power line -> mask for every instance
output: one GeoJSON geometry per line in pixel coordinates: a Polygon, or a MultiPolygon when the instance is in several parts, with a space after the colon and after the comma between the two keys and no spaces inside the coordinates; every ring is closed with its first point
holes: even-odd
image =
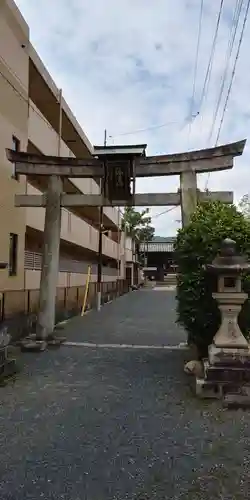
{"type": "Polygon", "coordinates": [[[151,219],[154,218],[160,217],[160,216],[173,210],[177,208],[177,206],[174,206],[170,208],[165,210],[162,212],[155,215],[153,215],[152,214],[151,219]]]}
{"type": "MultiPolygon", "coordinates": [[[[180,123],[181,122],[175,121],[170,121],[172,122],[168,122],[158,125],[156,125],[141,129],[133,130],[135,131],[130,131],[114,135],[109,135],[109,138],[114,138],[123,136],[132,135],[139,133],[145,132],[151,130],[162,128],[167,126],[180,123]]],[[[184,120],[184,122],[183,127],[185,124],[186,120],[184,120]]]]}
{"type": "Polygon", "coordinates": [[[231,29],[226,56],[224,70],[222,75],[222,79],[218,98],[215,111],[213,117],[212,125],[211,126],[209,135],[208,139],[209,143],[212,137],[220,106],[223,94],[228,73],[230,60],[234,44],[239,23],[241,13],[243,5],[243,0],[237,0],[233,16],[231,29]]]}
{"type": "MultiPolygon", "coordinates": [[[[221,85],[217,102],[212,124],[210,129],[209,140],[211,139],[215,125],[224,89],[230,61],[238,27],[241,13],[243,5],[243,0],[237,0],[232,20],[232,24],[228,44],[224,69],[221,85]]],[[[210,178],[211,172],[209,172],[207,178],[205,185],[205,190],[209,189],[208,188],[208,183],[210,178]]],[[[219,137],[221,125],[220,126],[215,145],[217,145],[219,137]]],[[[237,54],[235,61],[237,64],[237,54]]],[[[249,9],[249,4],[248,7],[249,9]]],[[[247,10],[246,13],[247,15],[247,10]]],[[[233,72],[232,75],[233,77],[233,72]]],[[[223,123],[223,118],[222,121],[223,123]]]]}
{"type": "Polygon", "coordinates": [[[209,60],[205,77],[200,101],[199,110],[201,113],[201,109],[206,95],[209,87],[211,76],[213,65],[214,57],[216,46],[218,35],[219,28],[221,17],[224,0],[221,0],[220,4],[220,8],[218,13],[215,31],[212,44],[209,60]]]}
{"type": "MultiPolygon", "coordinates": [[[[196,88],[197,77],[198,63],[199,56],[200,42],[201,36],[202,18],[203,14],[204,0],[201,0],[199,16],[198,32],[195,58],[194,69],[194,74],[192,90],[192,95],[190,107],[190,118],[191,116],[192,118],[194,105],[196,88]]],[[[191,119],[189,123],[188,138],[188,143],[189,143],[191,131],[192,122],[191,119]]]]}
{"type": "MultiPolygon", "coordinates": [[[[179,207],[177,206],[172,206],[172,207],[165,210],[157,214],[150,216],[150,215],[148,216],[152,219],[153,218],[161,217],[160,216],[165,214],[166,213],[170,212],[175,209],[179,207]]],[[[124,215],[124,213],[121,214],[124,215]]]]}
{"type": "Polygon", "coordinates": [[[237,64],[239,57],[241,47],[245,31],[245,28],[248,16],[250,4],[250,0],[248,0],[247,4],[244,18],[240,37],[239,41],[236,55],[234,64],[231,78],[225,102],[219,127],[216,139],[216,146],[218,143],[219,139],[227,107],[232,88],[233,83],[236,71],[237,64]]]}
{"type": "Polygon", "coordinates": [[[193,112],[194,101],[196,88],[197,75],[198,65],[199,54],[200,44],[201,35],[202,19],[203,14],[204,0],[201,0],[200,10],[199,17],[198,33],[197,42],[196,52],[195,56],[194,75],[192,93],[191,105],[191,109],[190,116],[192,116],[193,112]]]}

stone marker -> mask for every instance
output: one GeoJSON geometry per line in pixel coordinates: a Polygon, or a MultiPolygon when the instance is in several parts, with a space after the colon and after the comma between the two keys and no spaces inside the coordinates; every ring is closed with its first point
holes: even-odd
{"type": "Polygon", "coordinates": [[[7,331],[7,327],[4,327],[0,332],[0,382],[3,382],[6,378],[11,376],[15,374],[17,372],[16,361],[14,358],[9,358],[8,355],[8,347],[10,343],[11,337],[8,333],[7,331]]]}

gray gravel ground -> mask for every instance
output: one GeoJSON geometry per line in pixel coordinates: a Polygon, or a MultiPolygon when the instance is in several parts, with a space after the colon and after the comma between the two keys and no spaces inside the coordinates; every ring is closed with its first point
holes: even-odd
{"type": "MultiPolygon", "coordinates": [[[[249,414],[243,411],[231,412],[221,409],[220,404],[200,402],[192,396],[183,372],[186,351],[143,350],[70,347],[65,346],[58,350],[23,356],[25,366],[14,386],[9,385],[1,390],[0,423],[0,500],[44,499],[49,500],[98,500],[125,499],[148,500],[179,499],[228,500],[250,498],[249,452],[250,440],[249,414]]],[[[152,291],[133,293],[103,308],[98,320],[93,312],[82,320],[77,319],[72,321],[81,331],[75,332],[75,341],[82,335],[89,341],[88,334],[102,336],[102,342],[110,338],[128,343],[127,335],[137,343],[143,338],[142,344],[148,343],[153,336],[153,343],[167,341],[176,345],[176,338],[184,340],[174,324],[173,294],[152,291]],[[101,330],[94,333],[95,326],[101,330]]],[[[73,338],[73,328],[70,324],[65,330],[73,338]]]]}
{"type": "Polygon", "coordinates": [[[186,340],[186,335],[175,323],[175,292],[171,291],[154,291],[145,289],[135,292],[131,292],[123,296],[109,304],[106,304],[98,314],[94,311],[89,312],[84,318],[77,317],[70,321],[64,329],[63,334],[71,341],[101,343],[121,343],[143,345],[161,345],[165,344],[176,345],[186,340]]]}

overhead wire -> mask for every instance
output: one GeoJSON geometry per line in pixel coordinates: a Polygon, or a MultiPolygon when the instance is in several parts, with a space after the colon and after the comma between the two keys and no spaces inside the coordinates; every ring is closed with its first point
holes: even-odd
{"type": "Polygon", "coordinates": [[[216,47],[218,37],[219,27],[220,24],[224,0],[220,0],[220,6],[219,11],[217,17],[216,25],[210,55],[204,81],[199,104],[199,110],[200,114],[204,101],[205,98],[208,93],[209,86],[213,67],[214,58],[216,47]]]}
{"type": "Polygon", "coordinates": [[[148,131],[163,128],[172,125],[176,125],[181,124],[181,126],[180,130],[185,126],[187,122],[187,118],[180,122],[178,121],[173,121],[162,123],[164,124],[155,125],[140,129],[138,129],[131,131],[124,132],[119,134],[109,135],[108,137],[113,139],[119,137],[125,136],[132,135],[139,133],[147,132],[148,131]]]}
{"type": "Polygon", "coordinates": [[[221,84],[218,97],[214,114],[208,138],[208,142],[210,142],[213,135],[214,130],[222,98],[227,78],[230,65],[230,60],[232,53],[235,40],[239,24],[240,17],[242,10],[243,4],[243,0],[237,0],[233,16],[231,29],[230,34],[225,61],[224,70],[222,76],[221,84]]]}
{"type": "MultiPolygon", "coordinates": [[[[208,139],[208,143],[211,140],[213,133],[218,114],[220,105],[222,98],[227,76],[234,44],[239,24],[240,16],[242,9],[244,0],[237,0],[236,3],[232,19],[232,23],[230,33],[227,50],[225,61],[225,63],[218,99],[217,101],[212,123],[208,139]]],[[[211,172],[208,172],[207,178],[204,189],[207,190],[208,188],[208,183],[210,178],[211,172]]],[[[216,141],[216,146],[218,141],[216,141]]]]}
{"type": "Polygon", "coordinates": [[[201,0],[200,7],[199,16],[198,29],[197,42],[195,55],[194,72],[192,90],[192,94],[190,106],[190,119],[188,131],[188,146],[189,148],[189,144],[191,132],[192,122],[191,118],[193,117],[196,88],[197,79],[198,65],[200,46],[201,35],[202,21],[204,4],[204,0],[201,0]]]}
{"type": "Polygon", "coordinates": [[[178,207],[179,206],[172,206],[172,207],[161,212],[157,214],[151,216],[151,218],[155,218],[160,217],[160,216],[165,214],[166,213],[170,212],[178,207]]]}
{"type": "Polygon", "coordinates": [[[216,138],[216,140],[215,144],[217,145],[218,143],[222,127],[224,121],[225,115],[227,109],[228,103],[232,89],[233,84],[237,66],[238,58],[239,60],[240,51],[242,44],[242,43],[244,36],[246,24],[249,12],[250,2],[250,0],[248,0],[247,3],[244,18],[240,36],[234,63],[232,73],[228,90],[226,98],[224,105],[222,114],[219,127],[216,138]]]}
{"type": "MultiPolygon", "coordinates": [[[[219,29],[221,18],[224,1],[225,0],[221,0],[220,5],[219,11],[217,17],[216,25],[212,44],[210,54],[202,90],[198,108],[197,115],[201,114],[202,107],[206,96],[208,92],[210,83],[213,66],[214,58],[216,47],[219,29]]],[[[195,69],[194,78],[198,78],[196,74],[198,69],[198,59],[200,42],[201,34],[202,23],[203,9],[204,7],[203,2],[201,2],[199,18],[199,24],[197,44],[197,49],[195,59],[195,69]],[[196,57],[197,59],[197,69],[196,66],[196,57]]],[[[195,96],[196,81],[193,85],[194,96],[195,96]]],[[[191,131],[191,125],[189,130],[188,143],[191,131]]],[[[192,103],[194,100],[193,96],[192,103]]]]}
{"type": "MultiPolygon", "coordinates": [[[[240,12],[241,14],[242,1],[238,0],[236,5],[232,23],[233,24],[235,20],[235,29],[233,29],[233,25],[232,25],[231,32],[232,37],[228,44],[228,50],[226,58],[226,63],[228,58],[228,64],[229,66],[230,56],[231,56],[236,35],[237,29],[239,22],[240,12]]],[[[216,26],[217,34],[218,36],[218,31],[222,12],[223,2],[222,0],[221,0],[220,9],[216,26]]],[[[205,186],[205,190],[209,189],[208,188],[208,184],[210,177],[211,173],[209,171],[207,178],[205,186]]],[[[223,92],[223,88],[224,90],[225,83],[223,84],[224,77],[226,82],[226,79],[227,73],[226,73],[223,78],[222,83],[222,92],[220,89],[219,97],[223,92]]],[[[215,146],[219,143],[218,142],[220,131],[221,126],[220,125],[219,130],[219,131],[217,135],[215,146]]],[[[218,103],[215,107],[217,108],[218,103]]],[[[213,123],[212,121],[212,126],[214,126],[213,123]]],[[[223,117],[222,121],[222,123],[224,119],[223,117]]],[[[211,77],[211,73],[210,71],[210,75],[211,77]]],[[[228,99],[227,97],[226,102],[228,99]]],[[[249,9],[249,4],[248,7],[249,9]]],[[[218,110],[217,113],[218,115],[218,110]]]]}
{"type": "Polygon", "coordinates": [[[167,122],[163,124],[147,127],[148,128],[139,129],[132,131],[122,133],[114,135],[109,135],[109,138],[114,138],[124,136],[131,135],[144,132],[145,131],[161,128],[165,127],[172,124],[176,124],[178,122],[170,121],[172,122],[167,122]]]}

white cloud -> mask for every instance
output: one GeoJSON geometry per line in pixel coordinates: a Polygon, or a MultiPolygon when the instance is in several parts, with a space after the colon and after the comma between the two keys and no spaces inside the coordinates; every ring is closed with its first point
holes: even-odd
{"type": "MultiPolygon", "coordinates": [[[[57,84],[63,91],[64,96],[92,143],[102,143],[103,131],[106,127],[109,135],[117,136],[112,140],[125,143],[144,142],[148,143],[148,153],[176,152],[206,147],[219,89],[231,27],[231,21],[236,1],[231,0],[225,2],[208,94],[200,114],[193,122],[191,135],[188,141],[188,126],[183,126],[189,114],[192,90],[194,59],[197,40],[199,5],[197,0],[176,0],[172,2],[164,0],[95,0],[91,2],[58,0],[38,2],[26,0],[16,1],[31,29],[31,40],[57,84]],[[171,122],[175,124],[141,133],[118,136],[122,133],[171,122]]],[[[250,85],[250,69],[248,64],[247,49],[250,42],[250,28],[247,24],[233,87],[219,142],[223,143],[247,138],[250,121],[249,89],[250,85]]],[[[198,71],[195,113],[199,110],[198,103],[205,76],[220,2],[205,2],[198,71]]],[[[237,201],[248,189],[248,169],[249,151],[247,147],[243,157],[236,159],[234,170],[210,175],[208,187],[214,190],[234,190],[237,201]]],[[[137,181],[138,191],[175,191],[178,187],[178,177],[167,177],[163,179],[146,179],[137,181]]],[[[180,211],[176,209],[160,217],[154,218],[157,234],[172,235],[179,226],[180,211]]],[[[204,187],[207,177],[203,175],[199,177],[199,187],[204,187]]],[[[164,207],[152,208],[152,214],[162,212],[164,207]]]]}

